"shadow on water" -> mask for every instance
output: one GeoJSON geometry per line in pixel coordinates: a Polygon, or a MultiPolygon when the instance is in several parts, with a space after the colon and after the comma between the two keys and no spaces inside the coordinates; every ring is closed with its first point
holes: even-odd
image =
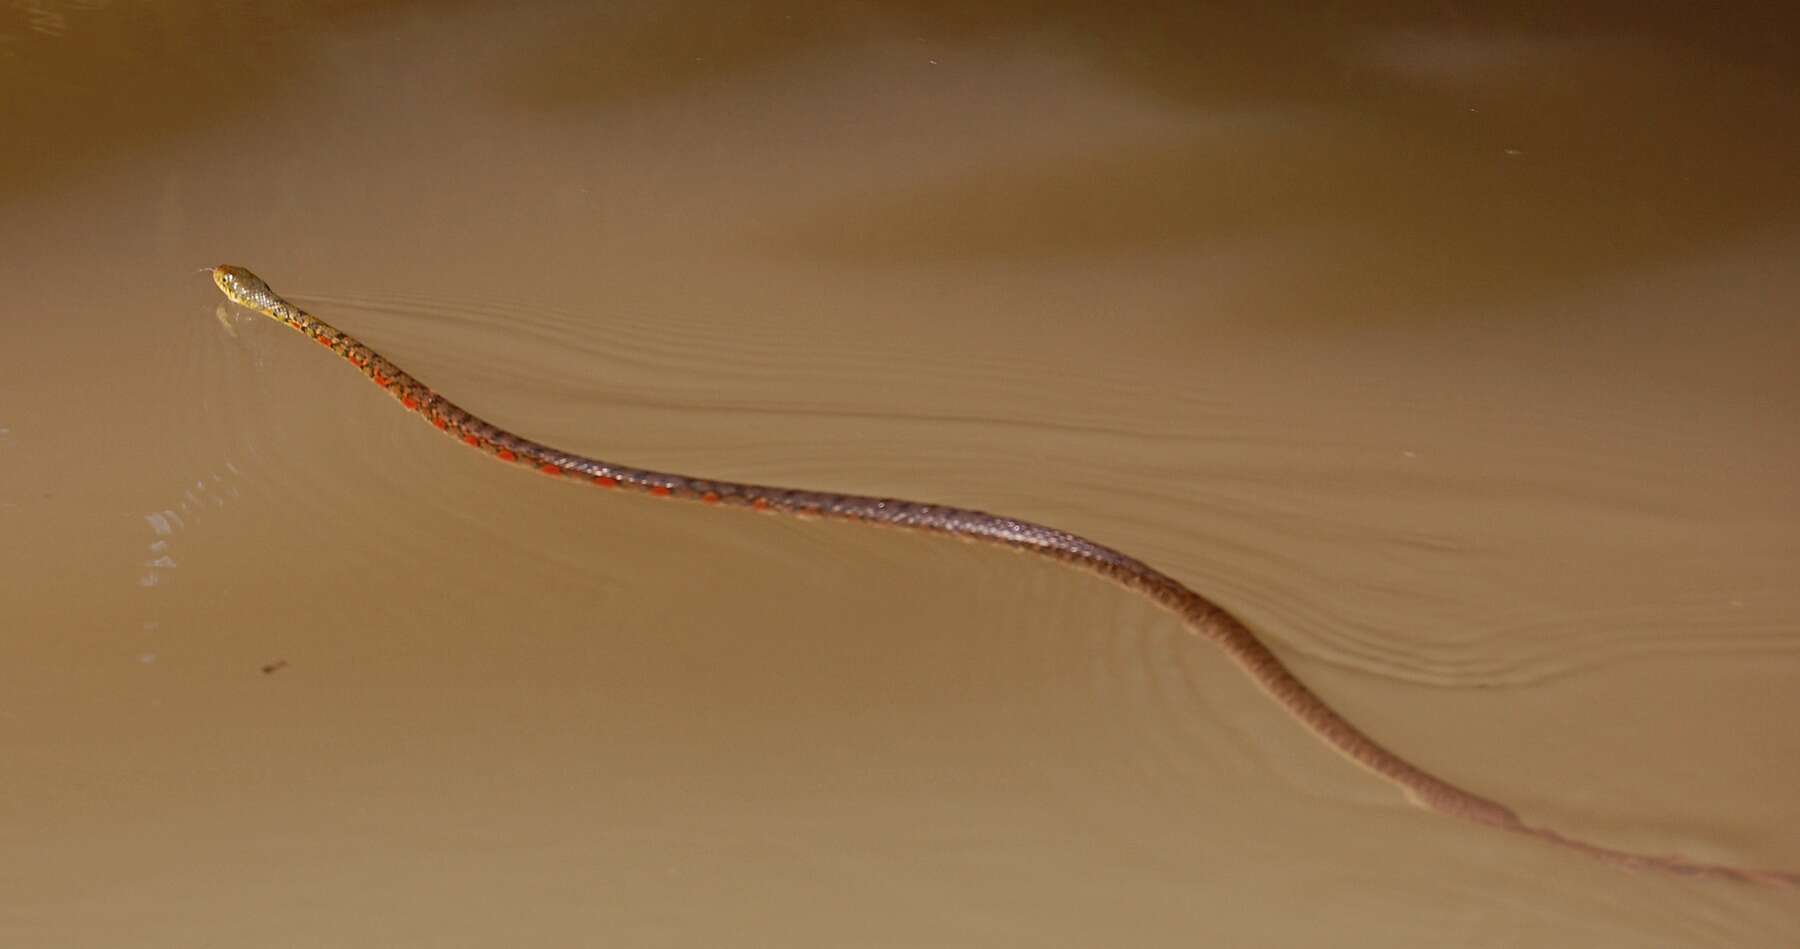
{"type": "MultiPolygon", "coordinates": [[[[1334,263],[1257,290],[1260,311],[1359,318],[1540,297],[1713,252],[1797,211],[1785,142],[1800,136],[1800,108],[1789,93],[1800,76],[1777,15],[1702,18],[1610,3],[1576,10],[1520,2],[1493,10],[1410,2],[1306,10],[1166,3],[1124,16],[1084,2],[979,5],[903,0],[862,4],[723,5],[690,1],[520,12],[555,24],[503,54],[490,82],[502,102],[523,111],[609,113],[678,93],[737,87],[761,74],[879,41],[919,43],[964,64],[1001,61],[1018,52],[1094,74],[1171,116],[1163,133],[966,158],[950,172],[918,175],[896,190],[893,176],[871,177],[867,190],[830,197],[763,236],[767,252],[854,264],[1039,261],[1152,255],[1163,249],[1229,255],[1245,249],[1325,244],[1334,263]]],[[[11,197],[127,160],[133,151],[223,126],[251,135],[303,134],[260,112],[282,86],[307,80],[322,36],[349,28],[379,28],[394,18],[444,15],[447,5],[410,2],[215,2],[175,5],[32,0],[0,14],[0,126],[40,147],[0,149],[0,185],[11,197]]],[[[1045,84],[1045,101],[1018,104],[1041,115],[1065,89],[1045,84]]]]}
{"type": "Polygon", "coordinates": [[[350,27],[374,24],[405,9],[428,6],[416,0],[272,0],[263,3],[244,0],[148,4],[102,0],[24,0],[0,6],[0,126],[8,139],[37,147],[0,147],[0,201],[14,200],[130,160],[132,153],[220,127],[247,136],[278,136],[297,132],[263,111],[276,90],[307,78],[315,67],[312,53],[320,37],[350,27]]]}
{"type": "MultiPolygon", "coordinates": [[[[1076,144],[1055,156],[1035,147],[896,192],[890,185],[829,204],[773,241],[795,255],[851,263],[1036,260],[1238,248],[1297,240],[1331,246],[1335,268],[1296,275],[1287,288],[1258,287],[1267,308],[1305,313],[1308,302],[1329,301],[1333,318],[1534,298],[1712,252],[1796,211],[1784,145],[1800,121],[1790,90],[1798,72],[1774,15],[1698,18],[1609,3],[1582,9],[1522,2],[1489,9],[1412,2],[1293,10],[1172,3],[1124,16],[1087,3],[980,5],[895,0],[856,7],[820,3],[772,9],[676,3],[601,12],[519,56],[500,88],[515,105],[550,111],[605,110],[628,100],[731,86],[878,35],[903,38],[968,62],[995,61],[1021,49],[1077,66],[1193,121],[1196,132],[1076,144]]],[[[1018,103],[1039,116],[1056,103],[1018,103]]]]}

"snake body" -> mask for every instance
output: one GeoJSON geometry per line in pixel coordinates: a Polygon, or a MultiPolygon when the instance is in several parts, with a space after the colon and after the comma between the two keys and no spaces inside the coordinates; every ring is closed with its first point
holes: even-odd
{"type": "Polygon", "coordinates": [[[1640,854],[1597,845],[1526,824],[1513,810],[1421,769],[1359,730],[1297,678],[1271,650],[1236,617],[1172,577],[1111,547],[1047,526],[975,510],[889,498],[812,491],[693,477],[620,465],[567,452],[511,433],[452,403],[361,342],[283,299],[246,268],[222,264],[211,271],[216,284],[231,301],[281,322],[334,353],[434,427],[493,458],[558,478],[663,497],[805,517],[827,518],[923,531],[990,543],[1046,556],[1109,578],[1145,596],[1177,615],[1192,632],[1219,645],[1258,685],[1317,738],[1360,765],[1398,786],[1414,803],[1437,813],[1548,841],[1624,867],[1792,886],[1800,885],[1800,874],[1700,862],[1673,855],[1640,854]]]}

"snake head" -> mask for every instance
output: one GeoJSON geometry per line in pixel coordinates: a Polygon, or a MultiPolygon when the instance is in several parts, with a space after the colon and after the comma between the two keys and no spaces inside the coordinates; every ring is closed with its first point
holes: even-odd
{"type": "Polygon", "coordinates": [[[273,311],[282,302],[269,285],[246,268],[230,265],[220,265],[212,269],[212,276],[216,284],[227,297],[238,305],[274,316],[273,311]]]}

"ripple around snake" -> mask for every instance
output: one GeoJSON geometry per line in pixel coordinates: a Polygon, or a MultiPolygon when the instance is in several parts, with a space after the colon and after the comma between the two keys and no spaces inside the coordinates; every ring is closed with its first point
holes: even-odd
{"type": "MultiPolygon", "coordinates": [[[[1335,539],[1347,548],[1427,547],[1463,567],[1492,543],[1430,534],[1399,536],[1386,523],[1334,523],[1306,499],[1288,506],[1268,487],[1281,479],[1252,468],[1210,472],[1204,485],[1189,487],[1188,470],[1135,469],[1134,496],[1169,510],[1207,510],[1219,521],[1243,519],[1259,542],[1239,543],[1233,531],[1208,538],[1207,551],[1230,554],[1230,577],[1213,573],[1208,584],[1233,602],[1255,606],[1284,633],[1284,645],[1319,661],[1385,678],[1448,687],[1521,687],[1552,681],[1638,657],[1788,654],[1798,647],[1788,628],[1697,598],[1677,612],[1641,604],[1552,609],[1522,600],[1509,612],[1457,616],[1453,603],[1443,604],[1447,620],[1437,629],[1396,627],[1392,615],[1356,615],[1304,591],[1322,586],[1349,587],[1353,603],[1403,595],[1416,618],[1421,586],[1355,594],[1357,581],[1334,566],[1328,573],[1315,558],[1283,554],[1266,540],[1291,533],[1289,548],[1335,539]],[[1483,648],[1501,641],[1506,649],[1483,648]]],[[[660,376],[676,370],[666,359],[742,364],[736,338],[701,325],[649,319],[607,321],[608,346],[595,345],[591,317],[569,308],[501,303],[472,303],[423,295],[401,296],[313,297],[403,317],[405,324],[429,322],[434,333],[451,324],[472,336],[468,351],[485,351],[482,342],[507,334],[540,341],[525,357],[541,377],[545,360],[563,359],[578,372],[623,361],[660,376]],[[611,346],[615,335],[641,345],[611,346]]],[[[984,434],[1009,429],[1023,437],[1060,432],[1078,433],[1086,451],[1183,438],[1230,450],[1232,431],[1192,435],[999,416],[844,409],[768,400],[733,405],[697,397],[677,402],[623,388],[604,396],[606,406],[746,417],[929,426],[936,432],[959,425],[984,434]]],[[[1568,511],[1568,516],[1657,517],[1653,496],[1616,491],[1617,480],[1605,479],[1606,491],[1573,493],[1565,482],[1462,478],[1453,484],[1392,471],[1372,470],[1353,487],[1362,496],[1405,498],[1410,509],[1430,507],[1432,498],[1511,497],[1510,504],[1568,511]]],[[[760,445],[735,457],[745,467],[792,468],[776,462],[807,442],[760,445]]],[[[1062,472],[1071,485],[1096,498],[1118,490],[1118,471],[1103,465],[1083,485],[1079,469],[1062,472]]],[[[1298,435],[1285,446],[1263,436],[1241,447],[1249,457],[1297,451],[1310,445],[1298,435]]],[[[1179,546],[1149,550],[1162,562],[1192,561],[1179,546]]],[[[760,352],[787,365],[792,346],[780,343],[760,352]]],[[[1155,523],[1125,533],[1154,535],[1155,523]]],[[[237,427],[260,440],[249,423],[237,427]]]]}
{"type": "MultiPolygon", "coordinates": [[[[453,368],[479,366],[507,368],[513,376],[545,377],[564,372],[569,379],[593,379],[601,366],[608,377],[629,369],[652,383],[682,382],[681,391],[720,392],[733,380],[786,379],[793,402],[720,405],[718,398],[646,399],[630,386],[608,384],[608,402],[638,400],[676,411],[742,412],[882,420],[904,419],[930,423],[1077,433],[1097,439],[1218,443],[1231,437],[1224,430],[1184,432],[1128,424],[1129,413],[1054,413],[984,414],[967,410],[897,413],[885,406],[878,410],[822,409],[802,396],[836,380],[891,377],[890,382],[913,389],[955,385],[958,391],[1010,390],[1043,377],[1046,367],[1025,354],[1001,348],[959,351],[957,360],[941,360],[942,342],[899,335],[879,339],[826,324],[800,332],[734,325],[725,329],[713,320],[648,319],[628,308],[607,311],[604,327],[597,326],[592,309],[385,294],[348,296],[307,295],[306,300],[401,317],[409,335],[444,336],[448,325],[470,340],[464,351],[484,353],[481,359],[455,362],[453,368]],[[508,349],[493,345],[495,340],[536,342],[529,355],[506,365],[493,362],[508,349]]],[[[1193,398],[1152,387],[1128,364],[1083,366],[1084,373],[1104,373],[1119,401],[1193,398]]],[[[1219,403],[1190,406],[1191,415],[1204,418],[1223,409],[1219,403]]]]}
{"type": "Polygon", "coordinates": [[[974,510],[882,498],[709,481],[671,473],[639,472],[553,449],[497,429],[453,404],[356,339],[283,300],[259,278],[241,267],[219,266],[212,276],[229,299],[290,326],[351,364],[400,403],[451,436],[496,459],[547,474],[657,495],[749,507],[804,517],[821,517],[929,531],[1039,554],[1118,582],[1159,604],[1183,620],[1191,631],[1219,646],[1288,713],[1318,739],[1404,790],[1412,801],[1440,813],[1545,841],[1624,867],[1791,886],[1800,885],[1800,874],[1694,862],[1678,856],[1656,856],[1608,848],[1528,824],[1509,808],[1438,777],[1382,745],[1341,716],[1291,672],[1278,656],[1232,614],[1170,577],[1124,553],[1051,527],[974,510]]]}

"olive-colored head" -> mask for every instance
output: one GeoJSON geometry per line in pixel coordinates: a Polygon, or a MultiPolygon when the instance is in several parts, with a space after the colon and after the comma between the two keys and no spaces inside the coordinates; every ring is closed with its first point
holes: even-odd
{"type": "Polygon", "coordinates": [[[269,314],[283,302],[266,283],[246,268],[230,265],[220,265],[212,269],[212,275],[216,284],[227,297],[238,305],[269,314]]]}

